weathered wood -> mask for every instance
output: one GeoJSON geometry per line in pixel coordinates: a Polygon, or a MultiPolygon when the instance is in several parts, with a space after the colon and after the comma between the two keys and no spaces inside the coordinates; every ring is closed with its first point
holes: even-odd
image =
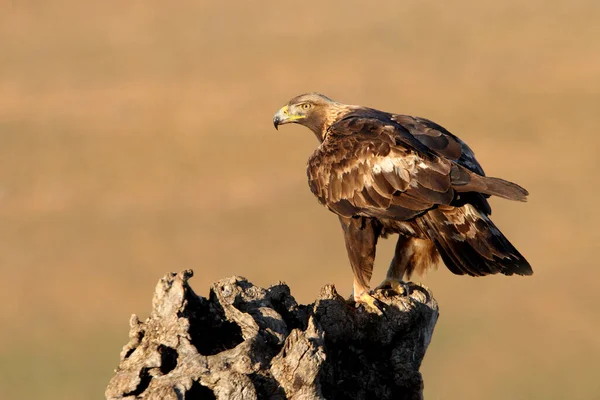
{"type": "Polygon", "coordinates": [[[437,304],[427,288],[411,284],[410,296],[396,295],[386,291],[377,291],[374,295],[385,307],[385,315],[379,316],[351,306],[337,293],[332,285],[325,285],[314,304],[298,305],[285,284],[281,283],[266,289],[255,286],[240,276],[221,280],[212,285],[208,299],[196,295],[187,283],[193,272],[189,270],[163,277],[156,287],[151,315],[142,323],[134,314],[130,321],[129,343],[124,346],[120,363],[105,392],[107,399],[231,399],[235,400],[278,399],[421,399],[423,383],[419,368],[432,335],[438,315],[437,304]]]}

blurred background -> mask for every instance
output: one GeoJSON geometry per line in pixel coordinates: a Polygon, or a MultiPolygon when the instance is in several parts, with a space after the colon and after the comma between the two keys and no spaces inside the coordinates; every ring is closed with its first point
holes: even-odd
{"type": "MultiPolygon", "coordinates": [[[[595,207],[599,195],[600,1],[477,1],[301,2],[102,1],[0,2],[0,398],[100,399],[127,340],[130,314],[147,317],[155,284],[167,272],[194,268],[193,288],[205,296],[212,281],[237,273],[264,287],[285,280],[299,302],[311,302],[325,283],[335,283],[342,296],[350,295],[352,278],[337,218],[317,203],[306,183],[305,164],[318,142],[306,128],[288,125],[275,132],[271,116],[294,95],[317,90],[339,101],[430,118],[457,134],[473,148],[488,174],[517,182],[532,192],[528,204],[492,199],[494,221],[534,266],[534,277],[458,277],[443,269],[422,278],[440,302],[441,316],[422,368],[426,399],[599,399],[598,358],[600,354],[600,270],[596,256],[600,215],[595,207]]],[[[395,244],[391,239],[380,244],[373,283],[382,280],[395,244]]]]}

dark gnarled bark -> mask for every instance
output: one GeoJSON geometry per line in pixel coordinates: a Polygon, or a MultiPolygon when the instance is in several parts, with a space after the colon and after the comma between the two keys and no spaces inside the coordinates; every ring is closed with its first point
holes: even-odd
{"type": "Polygon", "coordinates": [[[130,323],[130,341],[122,350],[120,363],[106,390],[107,399],[239,399],[421,399],[423,383],[419,368],[432,335],[438,315],[437,303],[426,288],[412,284],[410,296],[401,296],[378,290],[374,296],[385,306],[385,315],[379,316],[351,306],[329,285],[325,286],[314,304],[298,305],[286,285],[281,283],[266,289],[255,286],[240,276],[221,280],[212,285],[208,299],[196,295],[187,283],[193,271],[185,271],[178,274],[170,274],[161,279],[155,290],[151,315],[143,323],[133,314],[130,323]]]}

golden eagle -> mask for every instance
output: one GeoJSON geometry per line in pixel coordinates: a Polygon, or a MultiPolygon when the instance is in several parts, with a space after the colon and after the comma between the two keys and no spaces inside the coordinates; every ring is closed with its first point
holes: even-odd
{"type": "Polygon", "coordinates": [[[372,272],[378,238],[397,232],[399,239],[386,278],[380,287],[388,286],[398,291],[404,289],[403,276],[409,278],[414,271],[422,273],[442,260],[453,274],[479,276],[500,273],[507,275],[531,275],[533,271],[526,260],[490,220],[491,209],[487,199],[491,195],[513,200],[526,201],[527,191],[518,185],[498,178],[487,177],[471,149],[460,139],[441,126],[427,119],[384,112],[366,107],[342,104],[316,92],[295,97],[276,113],[273,120],[275,128],[285,123],[297,123],[307,127],[315,134],[320,144],[308,161],[307,172],[310,189],[322,205],[338,215],[343,229],[347,251],[354,276],[353,292],[354,300],[377,312],[378,308],[369,292],[372,272]]]}

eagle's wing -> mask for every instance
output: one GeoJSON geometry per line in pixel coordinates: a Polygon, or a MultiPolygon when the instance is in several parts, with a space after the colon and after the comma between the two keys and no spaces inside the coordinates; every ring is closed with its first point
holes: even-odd
{"type": "Polygon", "coordinates": [[[426,211],[437,205],[452,205],[457,192],[475,192],[498,195],[503,197],[523,200],[526,193],[523,189],[509,182],[494,178],[486,178],[445,157],[441,157],[401,125],[393,121],[358,114],[347,116],[330,127],[326,138],[309,160],[307,172],[311,189],[321,202],[333,211],[343,216],[363,215],[401,220],[409,219],[426,211]]]}
{"type": "Polygon", "coordinates": [[[455,196],[451,181],[451,162],[432,153],[406,131],[396,124],[387,124],[375,118],[351,117],[338,122],[330,128],[326,139],[309,160],[308,175],[311,189],[321,202],[340,215],[349,216],[357,214],[403,220],[411,218],[431,208],[437,204],[450,204],[455,196]]]}
{"type": "MultiPolygon", "coordinates": [[[[399,124],[403,127],[420,142],[439,155],[454,161],[481,176],[485,176],[484,170],[476,159],[474,153],[466,143],[443,127],[430,120],[423,118],[397,114],[393,114],[390,119],[399,124]]],[[[470,203],[487,215],[491,214],[491,207],[486,199],[490,196],[479,193],[470,193],[462,198],[463,203],[470,203]]]]}

